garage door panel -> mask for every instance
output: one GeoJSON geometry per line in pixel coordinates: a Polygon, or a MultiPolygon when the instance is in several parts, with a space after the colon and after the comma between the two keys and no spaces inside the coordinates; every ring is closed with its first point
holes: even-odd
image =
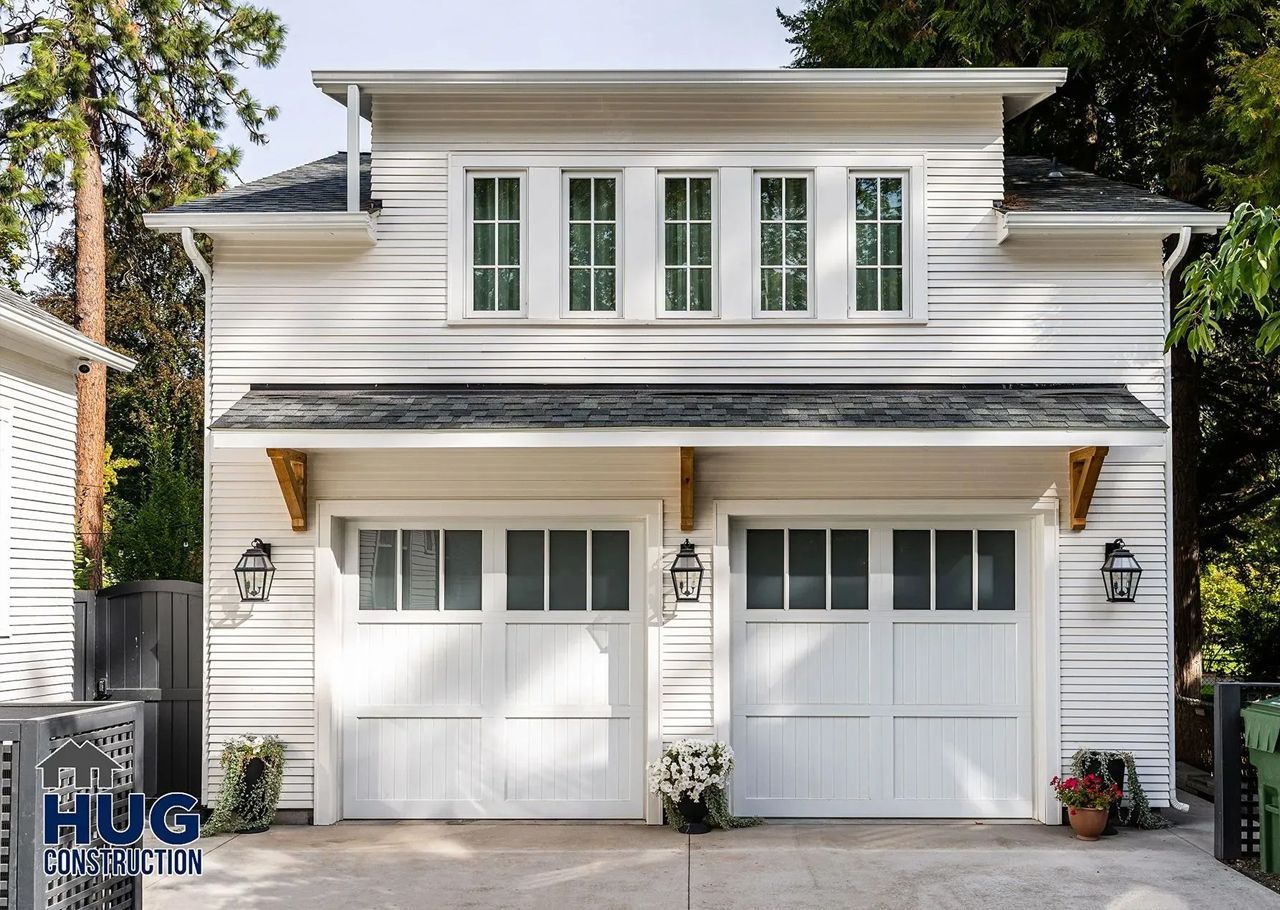
{"type": "Polygon", "coordinates": [[[635,778],[638,773],[634,752],[633,725],[636,721],[630,718],[509,718],[506,725],[508,762],[504,797],[508,800],[571,803],[626,800],[633,795],[635,778]]]}
{"type": "Polygon", "coordinates": [[[357,719],[359,749],[356,798],[363,801],[481,800],[487,796],[483,723],[480,717],[376,717],[357,719]]]}
{"type": "Polygon", "coordinates": [[[865,704],[868,700],[870,682],[869,637],[867,624],[844,622],[755,622],[747,620],[742,643],[744,659],[741,665],[752,669],[741,678],[739,691],[744,702],[755,705],[806,704],[865,704]]]}
{"type": "Polygon", "coordinates": [[[509,623],[506,628],[506,691],[509,705],[590,705],[631,706],[636,693],[632,691],[632,666],[633,630],[629,623],[557,623],[553,624],[509,623]]]}
{"type": "Polygon", "coordinates": [[[353,526],[347,534],[349,553],[343,647],[345,669],[343,755],[344,816],[352,818],[639,818],[644,816],[645,682],[645,580],[641,526],[623,522],[587,527],[512,527],[497,518],[452,529],[353,526]]]}
{"type": "MultiPolygon", "coordinates": [[[[872,722],[870,717],[844,716],[749,716],[742,718],[742,739],[747,745],[747,753],[755,759],[736,771],[734,785],[752,811],[760,811],[760,800],[864,800],[870,798],[872,722]]],[[[770,814],[793,814],[789,810],[770,814]]],[[[800,810],[799,815],[813,814],[800,810]]]]}
{"type": "Polygon", "coordinates": [[[942,622],[928,623],[895,623],[893,633],[894,703],[900,705],[1014,705],[1018,702],[1019,630],[1015,624],[987,624],[942,622]]]}
{"type": "Polygon", "coordinates": [[[1028,549],[1015,520],[1001,526],[956,518],[932,527],[926,522],[834,522],[820,530],[810,521],[735,520],[730,527],[732,736],[737,759],[732,794],[737,812],[782,817],[1029,817],[1032,813],[1030,679],[1031,675],[1028,549]],[[841,608],[831,593],[843,574],[865,580],[866,597],[856,610],[841,608]],[[795,597],[797,577],[802,592],[826,590],[828,597],[795,597]],[[760,579],[770,580],[769,597],[761,595],[760,579]],[[795,553],[806,554],[797,567],[795,553]]]}
{"type": "Polygon", "coordinates": [[[896,717],[894,721],[894,798],[913,800],[988,801],[1015,801],[1024,793],[1019,723],[1017,717],[896,717]]]}
{"type": "Polygon", "coordinates": [[[405,705],[480,705],[482,692],[481,657],[484,631],[479,624],[427,623],[379,623],[357,624],[350,651],[351,685],[358,704],[405,705]]]}

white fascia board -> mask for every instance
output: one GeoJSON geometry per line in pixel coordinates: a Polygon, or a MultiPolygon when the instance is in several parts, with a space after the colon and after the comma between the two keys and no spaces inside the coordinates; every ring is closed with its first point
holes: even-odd
{"type": "Polygon", "coordinates": [[[1154,446],[1164,444],[1165,430],[1082,430],[852,429],[645,428],[637,429],[497,430],[261,430],[213,429],[213,446],[219,449],[297,448],[305,450],[328,449],[477,448],[658,447],[995,447],[1070,448],[1096,445],[1121,446],[1154,446]]]}
{"type": "Polygon", "coordinates": [[[360,85],[362,116],[369,116],[369,96],[375,93],[414,93],[436,91],[469,91],[483,93],[578,90],[639,91],[677,87],[713,91],[756,91],[783,90],[819,92],[872,93],[996,94],[1006,99],[1005,119],[1011,119],[1055,92],[1066,81],[1066,68],[916,68],[704,70],[508,70],[444,71],[422,70],[313,70],[313,83],[333,99],[346,104],[347,85],[360,85]]]}
{"type": "Polygon", "coordinates": [[[1002,242],[1011,235],[1068,234],[1074,233],[1149,234],[1163,237],[1189,226],[1193,233],[1214,234],[1228,223],[1229,214],[1208,211],[1194,212],[1171,212],[1149,213],[1091,211],[1087,212],[1055,212],[1009,211],[996,209],[997,241],[1002,242]]]}
{"type": "Polygon", "coordinates": [[[145,226],[162,233],[177,233],[186,228],[208,235],[231,234],[256,234],[297,235],[310,237],[325,236],[371,244],[376,242],[377,213],[357,212],[288,212],[284,213],[160,212],[144,215],[145,226]]]}
{"type": "Polygon", "coordinates": [[[70,359],[91,361],[121,372],[131,372],[136,365],[136,361],[90,339],[69,326],[56,325],[15,308],[0,306],[0,331],[14,347],[46,356],[51,350],[70,359]]]}

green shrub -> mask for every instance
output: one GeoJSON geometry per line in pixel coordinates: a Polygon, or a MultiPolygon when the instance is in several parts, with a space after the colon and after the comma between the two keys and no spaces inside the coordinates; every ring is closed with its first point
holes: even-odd
{"type": "Polygon", "coordinates": [[[158,435],[149,439],[149,456],[145,463],[145,499],[134,508],[122,507],[115,521],[108,547],[111,565],[117,578],[122,581],[168,579],[200,582],[202,573],[202,515],[203,507],[201,473],[199,467],[178,464],[173,454],[172,440],[166,436],[158,435]]]}
{"type": "Polygon", "coordinates": [[[1280,679],[1280,537],[1272,516],[1263,521],[1246,543],[1212,561],[1203,572],[1201,587],[1204,618],[1204,661],[1206,673],[1243,680],[1268,681],[1280,679]]]}

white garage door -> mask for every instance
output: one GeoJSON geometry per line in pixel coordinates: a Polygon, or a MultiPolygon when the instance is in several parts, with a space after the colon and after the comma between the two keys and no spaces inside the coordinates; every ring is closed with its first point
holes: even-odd
{"type": "Polygon", "coordinates": [[[344,624],[344,816],[350,818],[638,818],[643,816],[644,670],[642,533],[634,524],[500,524],[465,521],[412,525],[351,527],[347,542],[349,583],[344,624]]]}
{"type": "Polygon", "coordinates": [[[1026,817],[1032,816],[1029,579],[1026,528],[1017,523],[831,523],[744,521],[732,526],[732,736],[738,764],[732,789],[738,813],[780,817],[1026,817]]]}

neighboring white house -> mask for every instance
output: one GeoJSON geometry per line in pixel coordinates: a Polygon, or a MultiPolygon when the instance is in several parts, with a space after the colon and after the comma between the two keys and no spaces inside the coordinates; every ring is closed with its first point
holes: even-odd
{"type": "Polygon", "coordinates": [[[579,72],[316,72],[315,85],[348,107],[349,151],[148,217],[154,229],[180,232],[209,284],[206,769],[216,792],[220,744],[235,733],[280,733],[290,749],[282,804],[328,824],[341,818],[486,817],[661,818],[642,773],[665,739],[720,736],[737,750],[734,809],[766,816],[1059,818],[1047,782],[1080,746],[1132,750],[1154,806],[1173,799],[1166,239],[1176,261],[1194,232],[1216,231],[1226,217],[1038,159],[1005,157],[1003,126],[1062,85],[1062,69],[579,72]],[[1107,602],[1100,573],[1106,543],[1123,537],[1144,569],[1134,603],[1107,602]],[[277,573],[267,602],[241,602],[232,570],[253,539],[267,541],[277,573]],[[687,538],[707,572],[696,602],[678,602],[667,569],[687,538]],[[359,117],[372,121],[372,155],[358,155],[359,117]],[[213,238],[212,273],[192,241],[213,238]]]}
{"type": "Polygon", "coordinates": [[[73,564],[75,496],[76,374],[82,364],[99,363],[121,371],[133,370],[134,361],[96,343],[19,296],[0,287],[0,700],[67,700],[73,695],[73,564]]]}

